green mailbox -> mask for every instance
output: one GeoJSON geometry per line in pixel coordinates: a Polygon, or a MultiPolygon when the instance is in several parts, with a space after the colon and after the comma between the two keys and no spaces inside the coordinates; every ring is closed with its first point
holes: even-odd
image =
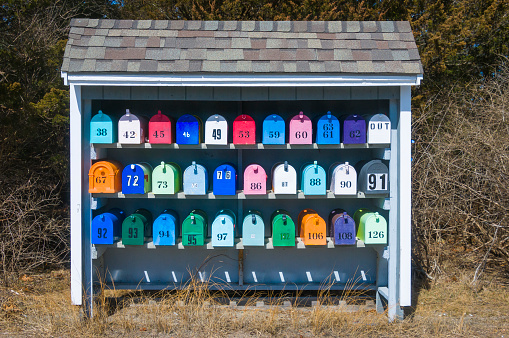
{"type": "Polygon", "coordinates": [[[295,225],[293,221],[286,210],[276,210],[271,217],[272,228],[273,246],[295,246],[295,225]]]}
{"type": "Polygon", "coordinates": [[[205,212],[201,210],[195,209],[187,216],[183,222],[182,227],[182,244],[185,246],[203,246],[208,233],[208,221],[207,216],[205,212]]]}
{"type": "Polygon", "coordinates": [[[357,227],[357,237],[361,240],[366,244],[387,244],[387,223],[384,217],[377,212],[373,212],[367,209],[363,208],[356,211],[354,215],[354,220],[357,227]]]}
{"type": "Polygon", "coordinates": [[[125,245],[143,245],[146,237],[152,237],[152,215],[148,210],[144,209],[139,209],[129,216],[125,218],[122,224],[122,243],[125,245]]]}
{"type": "Polygon", "coordinates": [[[182,186],[181,181],[181,176],[182,178],[180,167],[175,163],[167,163],[163,162],[153,170],[152,177],[152,192],[155,194],[175,194],[180,191],[182,186]]]}

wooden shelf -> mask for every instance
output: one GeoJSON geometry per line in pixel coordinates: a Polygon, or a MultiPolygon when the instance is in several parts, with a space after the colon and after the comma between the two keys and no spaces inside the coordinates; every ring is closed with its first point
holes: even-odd
{"type": "Polygon", "coordinates": [[[190,149],[194,150],[199,149],[228,149],[232,150],[239,149],[268,149],[272,150],[279,149],[300,149],[298,150],[307,149],[377,149],[390,148],[390,144],[366,144],[368,143],[360,144],[331,144],[333,145],[319,144],[314,143],[306,145],[292,144],[272,145],[260,143],[249,145],[228,144],[226,145],[208,145],[203,143],[196,145],[164,144],[152,144],[148,143],[136,144],[122,144],[118,143],[106,144],[100,144],[94,143],[91,145],[95,148],[114,149],[190,149]]]}

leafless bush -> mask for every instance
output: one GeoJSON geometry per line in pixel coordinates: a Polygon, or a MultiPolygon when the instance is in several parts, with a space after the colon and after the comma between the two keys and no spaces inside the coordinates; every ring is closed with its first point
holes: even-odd
{"type": "Polygon", "coordinates": [[[438,272],[444,259],[456,259],[459,264],[476,270],[473,282],[477,280],[485,265],[501,267],[505,273],[509,273],[509,197],[509,115],[509,71],[508,60],[504,59],[499,72],[488,79],[463,88],[454,88],[430,98],[413,125],[415,144],[413,159],[413,218],[416,261],[429,273],[438,272]]]}

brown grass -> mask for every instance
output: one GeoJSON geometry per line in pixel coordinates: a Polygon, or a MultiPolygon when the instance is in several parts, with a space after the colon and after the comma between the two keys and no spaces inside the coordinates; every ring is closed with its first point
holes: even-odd
{"type": "MultiPolygon", "coordinates": [[[[250,306],[239,306],[235,308],[225,305],[218,305],[212,294],[204,289],[196,292],[185,290],[142,297],[135,293],[136,297],[129,297],[129,293],[122,292],[124,302],[111,306],[111,301],[104,298],[97,303],[97,315],[89,321],[82,317],[81,308],[70,304],[69,273],[64,270],[46,274],[22,276],[13,287],[0,289],[0,326],[7,335],[32,336],[141,337],[167,336],[172,337],[225,337],[271,336],[294,337],[331,336],[381,337],[404,336],[434,337],[439,336],[500,336],[509,334],[509,289],[484,278],[475,290],[470,284],[470,272],[457,271],[453,276],[441,278],[433,282],[429,288],[418,290],[415,300],[415,306],[403,321],[389,323],[385,314],[378,314],[372,310],[352,312],[344,312],[345,308],[333,306],[296,307],[268,306],[261,308],[250,306]]],[[[328,299],[322,298],[320,303],[325,304],[328,299]]]]}

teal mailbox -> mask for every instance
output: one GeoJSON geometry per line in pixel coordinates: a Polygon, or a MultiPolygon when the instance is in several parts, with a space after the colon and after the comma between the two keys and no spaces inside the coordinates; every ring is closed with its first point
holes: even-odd
{"type": "Polygon", "coordinates": [[[234,232],[236,220],[236,215],[232,211],[227,209],[224,209],[218,212],[212,224],[211,229],[211,241],[213,247],[233,247],[235,234],[234,232]]]}
{"type": "Polygon", "coordinates": [[[104,144],[117,142],[117,123],[113,123],[112,119],[108,115],[104,114],[100,109],[97,114],[91,119],[90,126],[90,143],[100,143],[104,144]]]}
{"type": "Polygon", "coordinates": [[[164,210],[156,219],[153,224],[153,241],[154,245],[165,246],[172,246],[176,244],[176,240],[179,235],[179,221],[178,214],[173,210],[164,210]]]}
{"type": "Polygon", "coordinates": [[[325,170],[321,166],[317,164],[317,160],[313,162],[315,163],[306,165],[302,171],[302,178],[301,185],[304,195],[326,195],[326,174],[325,170]]]}
{"type": "Polygon", "coordinates": [[[265,246],[265,227],[263,219],[261,213],[255,210],[249,210],[244,218],[242,226],[242,240],[244,246],[265,246]]]}

